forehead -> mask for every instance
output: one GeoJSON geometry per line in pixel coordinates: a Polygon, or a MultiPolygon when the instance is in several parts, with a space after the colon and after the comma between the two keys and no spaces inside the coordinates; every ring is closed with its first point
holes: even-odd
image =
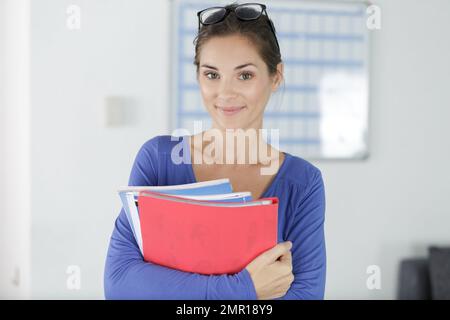
{"type": "Polygon", "coordinates": [[[238,35],[230,35],[232,36],[214,37],[208,40],[202,47],[200,55],[200,64],[207,64],[222,68],[233,68],[238,65],[246,63],[253,63],[258,67],[262,66],[264,63],[260,56],[256,46],[246,37],[238,35]]]}

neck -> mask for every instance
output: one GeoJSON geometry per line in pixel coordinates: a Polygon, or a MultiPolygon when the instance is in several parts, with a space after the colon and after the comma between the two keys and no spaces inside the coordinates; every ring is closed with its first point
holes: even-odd
{"type": "Polygon", "coordinates": [[[242,129],[229,129],[212,126],[211,128],[198,134],[193,137],[194,163],[198,164],[202,163],[211,164],[225,164],[251,166],[258,165],[263,166],[275,163],[278,164],[280,154],[278,150],[274,149],[271,145],[267,144],[263,136],[263,131],[261,127],[242,129]]]}

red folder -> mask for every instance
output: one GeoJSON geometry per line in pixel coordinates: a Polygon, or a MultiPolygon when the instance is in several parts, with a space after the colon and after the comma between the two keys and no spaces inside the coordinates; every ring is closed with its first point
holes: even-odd
{"type": "Polygon", "coordinates": [[[138,204],[144,255],[143,260],[183,271],[210,275],[219,274],[233,274],[239,272],[256,257],[277,244],[278,206],[278,198],[273,197],[254,200],[247,203],[269,200],[271,204],[248,206],[215,206],[224,202],[216,202],[212,203],[208,201],[182,199],[178,196],[167,195],[145,191],[139,193],[138,204]]]}

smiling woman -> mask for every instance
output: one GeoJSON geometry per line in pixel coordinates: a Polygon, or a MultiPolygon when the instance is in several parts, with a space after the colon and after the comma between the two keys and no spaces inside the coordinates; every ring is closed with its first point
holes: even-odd
{"type": "Polygon", "coordinates": [[[184,136],[189,158],[200,152],[203,159],[205,137],[214,131],[221,133],[225,150],[222,154],[229,154],[228,130],[242,132],[245,136],[248,131],[257,132],[255,141],[233,153],[237,158],[247,159],[252,149],[265,144],[276,164],[274,173],[262,174],[261,168],[268,164],[261,158],[254,164],[232,164],[214,163],[181,164],[174,162],[171,156],[179,141],[167,135],[152,138],[141,147],[133,165],[129,181],[129,186],[164,185],[176,185],[223,178],[229,178],[235,192],[250,191],[254,198],[275,197],[279,199],[278,216],[277,245],[258,256],[241,271],[232,275],[205,275],[183,272],[144,261],[129,225],[123,209],[116,221],[108,252],[105,270],[105,297],[116,299],[324,299],[326,261],[324,231],[325,194],[321,171],[302,158],[279,151],[263,140],[261,135],[264,111],[271,94],[276,91],[283,80],[283,65],[274,26],[268,17],[265,5],[252,3],[208,8],[199,12],[199,33],[195,41],[195,56],[196,74],[204,104],[212,120],[212,128],[195,136],[184,136]],[[201,141],[201,150],[190,142],[201,141]]]}
{"type": "Polygon", "coordinates": [[[282,78],[282,63],[279,64],[274,76],[270,76],[268,67],[256,49],[254,44],[244,36],[237,34],[220,37],[214,37],[202,45],[201,53],[199,58],[199,68],[197,75],[204,103],[213,121],[213,127],[218,129],[235,128],[257,129],[262,127],[264,110],[272,92],[276,91],[282,78]]]}
{"type": "Polygon", "coordinates": [[[219,7],[208,8],[199,12],[199,32],[194,41],[195,47],[195,54],[194,63],[196,67],[197,77],[201,90],[203,101],[213,120],[213,128],[223,129],[228,128],[236,128],[257,129],[262,127],[263,116],[264,110],[272,92],[275,92],[283,79],[283,65],[274,27],[268,16],[264,5],[256,4],[246,4],[238,5],[234,4],[223,8],[219,7]]]}

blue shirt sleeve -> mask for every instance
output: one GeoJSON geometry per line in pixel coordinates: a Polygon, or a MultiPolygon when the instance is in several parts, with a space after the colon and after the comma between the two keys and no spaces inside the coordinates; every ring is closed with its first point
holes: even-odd
{"type": "MultiPolygon", "coordinates": [[[[114,229],[110,241],[106,259],[104,277],[104,293],[106,299],[156,299],[167,300],[176,299],[197,300],[242,299],[253,300],[257,298],[255,289],[249,273],[245,268],[240,272],[233,275],[221,275],[213,276],[184,272],[144,261],[143,257],[135,240],[130,226],[123,209],[116,219],[114,229]]],[[[157,180],[158,159],[157,148],[157,137],[145,143],[139,151],[132,168],[128,185],[155,185],[157,180]]]]}
{"type": "Polygon", "coordinates": [[[292,241],[293,245],[291,251],[292,252],[294,280],[290,288],[284,296],[275,300],[291,300],[295,299],[310,300],[316,300],[323,299],[324,295],[326,276],[326,252],[324,232],[325,208],[325,196],[324,185],[321,173],[319,169],[315,168],[315,172],[307,190],[306,195],[301,201],[295,212],[294,221],[287,236],[287,240],[292,241]]]}

